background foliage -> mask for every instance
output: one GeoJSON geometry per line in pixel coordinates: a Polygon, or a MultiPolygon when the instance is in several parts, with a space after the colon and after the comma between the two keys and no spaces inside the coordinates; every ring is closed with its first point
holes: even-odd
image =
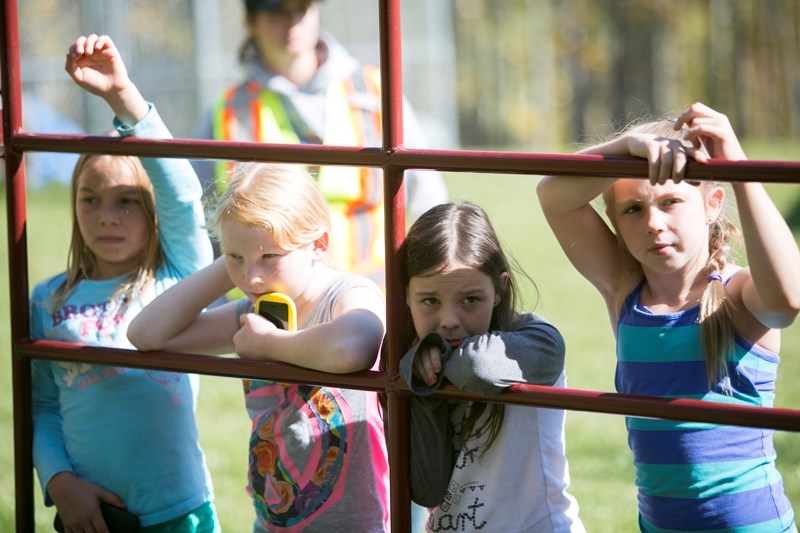
{"type": "Polygon", "coordinates": [[[726,112],[743,136],[794,139],[800,134],[800,68],[800,4],[795,0],[576,0],[483,2],[478,0],[455,0],[453,13],[458,67],[457,95],[462,145],[475,146],[553,147],[602,132],[644,115],[679,111],[697,99],[726,112]]]}

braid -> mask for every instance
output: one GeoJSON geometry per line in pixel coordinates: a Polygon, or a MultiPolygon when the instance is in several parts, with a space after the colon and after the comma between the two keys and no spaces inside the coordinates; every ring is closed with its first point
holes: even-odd
{"type": "Polygon", "coordinates": [[[713,389],[716,383],[728,376],[727,359],[733,348],[734,330],[732,319],[733,305],[727,297],[721,274],[726,267],[730,240],[739,238],[738,228],[723,215],[721,215],[709,226],[709,258],[706,268],[708,279],[708,285],[701,298],[699,318],[703,348],[706,355],[706,371],[709,388],[713,389]]]}

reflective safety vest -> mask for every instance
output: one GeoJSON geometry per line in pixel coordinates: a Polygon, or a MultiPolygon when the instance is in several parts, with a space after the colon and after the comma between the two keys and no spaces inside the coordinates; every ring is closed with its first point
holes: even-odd
{"type": "MultiPolygon", "coordinates": [[[[330,206],[331,224],[331,256],[334,266],[348,272],[355,272],[369,277],[384,287],[384,233],[383,180],[379,169],[336,166],[319,167],[317,181],[330,206]]],[[[228,88],[217,103],[213,117],[214,139],[247,142],[294,144],[310,141],[301,138],[293,125],[282,95],[264,88],[256,82],[250,81],[228,88]]],[[[329,85],[326,91],[323,144],[342,146],[381,146],[380,76],[377,67],[365,66],[350,78],[329,85]]],[[[230,170],[235,163],[219,162],[216,171],[217,190],[225,190],[230,170]]]]}

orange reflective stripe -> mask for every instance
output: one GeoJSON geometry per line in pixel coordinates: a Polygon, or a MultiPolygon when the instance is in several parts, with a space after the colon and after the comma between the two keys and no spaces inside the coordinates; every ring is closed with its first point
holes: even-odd
{"type": "MultiPolygon", "coordinates": [[[[374,279],[383,278],[384,234],[382,174],[379,169],[332,166],[319,168],[318,183],[331,208],[332,238],[331,257],[335,265],[343,270],[361,273],[374,279]]],[[[214,138],[222,140],[250,141],[295,144],[301,142],[284,107],[281,96],[251,81],[228,89],[219,100],[214,117],[214,138]]],[[[378,67],[366,66],[351,78],[330,85],[326,91],[323,143],[327,145],[348,146],[376,146],[380,144],[381,119],[380,104],[380,77],[378,67]],[[352,96],[356,94],[365,97],[358,101],[352,96]]],[[[217,190],[224,190],[233,162],[220,162],[217,166],[217,190]]]]}
{"type": "MultiPolygon", "coordinates": [[[[253,81],[227,89],[219,100],[214,117],[213,131],[215,139],[251,142],[271,142],[295,144],[299,141],[284,111],[279,95],[271,91],[262,90],[259,84],[253,81]]],[[[229,174],[235,163],[221,160],[216,166],[215,180],[218,191],[223,191],[227,185],[229,174]]]]}
{"type": "Polygon", "coordinates": [[[337,268],[347,271],[351,271],[353,267],[357,262],[354,255],[355,247],[352,239],[351,224],[349,217],[343,208],[342,204],[330,206],[331,231],[333,238],[331,239],[330,258],[333,265],[337,268]]]}
{"type": "MultiPolygon", "coordinates": [[[[354,94],[358,93],[371,95],[373,101],[361,102],[361,107],[352,102],[350,108],[353,123],[357,129],[361,145],[381,146],[381,133],[380,71],[377,67],[370,65],[365,65],[359,73],[347,80],[349,89],[354,94]]],[[[382,173],[377,169],[362,168],[360,176],[360,182],[362,191],[360,203],[367,205],[378,205],[383,203],[383,188],[382,173]]]]}
{"type": "MultiPolygon", "coordinates": [[[[231,87],[225,91],[215,106],[215,111],[212,118],[212,129],[214,139],[221,140],[228,140],[234,138],[232,133],[237,127],[238,122],[236,116],[235,109],[228,104],[237,91],[237,87],[231,87]]],[[[223,161],[218,161],[215,166],[215,185],[218,191],[223,191],[227,184],[227,177],[233,165],[231,162],[223,161]]]]}

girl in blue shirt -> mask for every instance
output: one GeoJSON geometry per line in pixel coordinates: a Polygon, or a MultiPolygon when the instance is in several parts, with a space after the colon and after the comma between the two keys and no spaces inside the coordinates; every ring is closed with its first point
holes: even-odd
{"type": "MultiPolygon", "coordinates": [[[[126,507],[148,531],[205,532],[219,531],[211,482],[199,442],[194,416],[196,394],[187,374],[91,364],[40,360],[32,362],[34,444],[33,457],[47,505],[55,505],[67,531],[107,531],[100,503],[126,507]]],[[[71,182],[72,234],[67,270],[35,287],[31,300],[31,338],[74,342],[92,346],[134,349],[127,338],[127,326],[149,301],[184,277],[212,262],[212,251],[201,204],[202,190],[187,159],[140,159],[128,156],[81,155],[71,182]]],[[[80,36],[70,47],[64,67],[78,86],[104,99],[115,113],[114,125],[121,136],[172,137],[153,106],[147,103],[129,78],[118,50],[108,36],[80,36]]]]}

